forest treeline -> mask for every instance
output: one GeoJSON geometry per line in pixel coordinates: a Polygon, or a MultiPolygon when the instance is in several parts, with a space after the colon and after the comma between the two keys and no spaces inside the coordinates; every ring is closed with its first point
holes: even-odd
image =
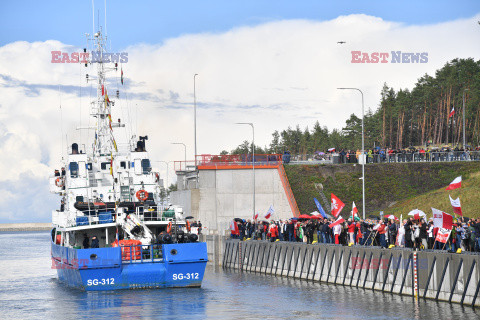
{"type": "MultiPolygon", "coordinates": [[[[376,111],[367,110],[365,114],[365,149],[372,149],[375,145],[383,148],[400,149],[416,146],[434,145],[439,146],[447,145],[454,146],[463,146],[463,99],[465,99],[465,129],[467,145],[474,147],[480,145],[480,60],[468,59],[455,59],[447,63],[432,76],[426,74],[419,79],[412,90],[391,88],[385,83],[381,91],[380,100],[376,111]],[[454,116],[449,117],[452,110],[455,110],[454,116]]],[[[352,113],[341,130],[337,129],[330,130],[317,121],[312,129],[308,128],[301,129],[298,124],[294,130],[290,127],[285,130],[273,132],[270,144],[264,147],[256,146],[255,153],[282,153],[287,150],[294,154],[312,154],[317,151],[325,151],[329,148],[346,149],[354,150],[361,149],[361,119],[352,113]]],[[[222,154],[243,154],[251,152],[251,145],[249,141],[245,141],[231,152],[222,151],[222,154]]]]}

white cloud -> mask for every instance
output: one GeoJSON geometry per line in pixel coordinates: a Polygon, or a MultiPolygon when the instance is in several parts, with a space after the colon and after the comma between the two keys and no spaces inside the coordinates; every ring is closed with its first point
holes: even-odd
{"type": "MultiPolygon", "coordinates": [[[[209,154],[232,149],[252,135],[249,127],[234,126],[234,122],[255,122],[256,144],[263,146],[270,141],[272,132],[296,125],[311,127],[316,120],[332,129],[342,127],[350,113],[360,113],[360,98],[356,92],[336,91],[336,87],[358,87],[364,91],[366,108],[376,109],[384,81],[396,88],[412,88],[419,77],[426,73],[431,74],[454,57],[479,59],[478,25],[479,15],[473,18],[432,25],[408,26],[365,15],[350,15],[327,21],[290,20],[271,22],[251,27],[240,27],[219,34],[191,34],[168,40],[159,45],[139,44],[125,49],[129,55],[129,62],[123,66],[126,87],[119,85],[119,71],[108,90],[111,97],[117,88],[128,95],[129,100],[117,100],[112,118],[131,116],[132,131],[117,132],[117,139],[127,138],[138,129],[140,135],[148,134],[147,146],[153,160],[183,160],[183,148],[170,142],[184,142],[187,146],[188,159],[193,159],[193,75],[197,72],[197,127],[198,153],[209,154]],[[351,64],[351,50],[367,52],[428,52],[428,64],[351,64]],[[347,42],[343,45],[337,44],[340,39],[347,42]]],[[[78,125],[86,126],[96,124],[88,115],[90,97],[96,94],[93,83],[85,84],[85,75],[94,71],[79,64],[50,64],[52,50],[79,51],[76,47],[51,40],[44,42],[14,42],[0,48],[0,151],[4,158],[0,163],[0,182],[25,185],[30,179],[47,191],[46,176],[57,167],[68,142],[91,145],[92,133],[75,130],[78,125]]],[[[9,207],[3,202],[0,206],[0,219],[15,216],[17,203],[9,207]]],[[[14,191],[22,203],[32,203],[32,194],[14,191]]],[[[166,166],[156,163],[163,173],[166,166]]],[[[38,210],[31,215],[41,216],[38,210]]],[[[79,44],[84,39],[79,34],[79,44]]],[[[172,171],[169,180],[174,181],[172,171]]]]}

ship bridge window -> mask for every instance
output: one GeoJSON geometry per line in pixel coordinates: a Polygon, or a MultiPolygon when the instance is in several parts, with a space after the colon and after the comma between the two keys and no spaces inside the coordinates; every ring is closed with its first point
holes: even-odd
{"type": "Polygon", "coordinates": [[[92,169],[92,163],[88,163],[87,166],[87,168],[90,172],[92,169]]]}
{"type": "Polygon", "coordinates": [[[77,162],[70,162],[69,165],[70,176],[73,178],[77,178],[79,173],[79,167],[77,162]]]}
{"type": "Polygon", "coordinates": [[[110,168],[110,162],[102,162],[101,165],[101,170],[109,170],[110,168]]]}
{"type": "Polygon", "coordinates": [[[142,158],[141,163],[143,174],[148,174],[152,170],[151,166],[150,161],[149,159],[143,159],[142,158]]]}
{"type": "Polygon", "coordinates": [[[126,162],[125,161],[121,161],[120,163],[120,167],[124,169],[126,169],[126,162]]]}

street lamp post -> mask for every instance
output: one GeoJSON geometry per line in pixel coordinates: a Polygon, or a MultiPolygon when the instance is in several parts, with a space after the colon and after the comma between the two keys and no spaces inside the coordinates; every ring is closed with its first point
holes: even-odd
{"type": "Polygon", "coordinates": [[[184,146],[184,154],[185,168],[185,172],[186,170],[186,165],[187,167],[186,161],[187,163],[186,158],[186,145],[183,143],[173,143],[171,144],[182,145],[184,146]]]}
{"type": "Polygon", "coordinates": [[[195,167],[197,166],[197,162],[196,158],[197,152],[197,147],[196,128],[196,76],[199,74],[194,74],[194,113],[194,151],[195,163],[195,167]]]}
{"type": "Polygon", "coordinates": [[[253,133],[252,140],[252,162],[253,180],[253,216],[255,216],[255,208],[256,210],[255,203],[255,158],[254,154],[255,146],[254,139],[255,135],[254,128],[254,124],[252,123],[247,123],[241,122],[243,123],[235,123],[238,124],[250,125],[252,129],[252,135],[253,133]]]}
{"type": "Polygon", "coordinates": [[[193,81],[194,79],[194,159],[195,163],[196,179],[196,188],[198,188],[198,180],[197,161],[197,146],[196,127],[196,76],[199,74],[194,74],[193,81]]]}
{"type": "Polygon", "coordinates": [[[465,127],[465,95],[465,91],[470,90],[468,89],[464,89],[463,94],[463,148],[465,153],[466,151],[466,144],[465,127]]]}
{"type": "Polygon", "coordinates": [[[361,93],[362,105],[362,187],[363,207],[363,219],[365,219],[365,167],[365,157],[364,136],[364,98],[363,93],[360,89],[356,88],[338,88],[336,89],[345,90],[356,90],[360,92],[361,93]]]}

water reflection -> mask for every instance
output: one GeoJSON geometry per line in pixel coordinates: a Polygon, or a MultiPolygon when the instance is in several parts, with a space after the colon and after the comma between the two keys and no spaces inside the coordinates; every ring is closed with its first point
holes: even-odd
{"type": "Polygon", "coordinates": [[[235,272],[219,268],[207,267],[202,288],[192,288],[113,291],[109,292],[86,292],[66,287],[56,279],[56,272],[50,268],[50,251],[48,241],[49,233],[0,233],[0,312],[2,318],[27,318],[31,319],[60,318],[152,318],[163,319],[167,318],[210,319],[320,319],[453,319],[463,317],[470,319],[479,318],[479,313],[470,307],[463,307],[459,305],[420,299],[416,301],[411,297],[316,282],[244,272],[235,272]],[[12,239],[17,249],[12,251],[12,239]]]}

